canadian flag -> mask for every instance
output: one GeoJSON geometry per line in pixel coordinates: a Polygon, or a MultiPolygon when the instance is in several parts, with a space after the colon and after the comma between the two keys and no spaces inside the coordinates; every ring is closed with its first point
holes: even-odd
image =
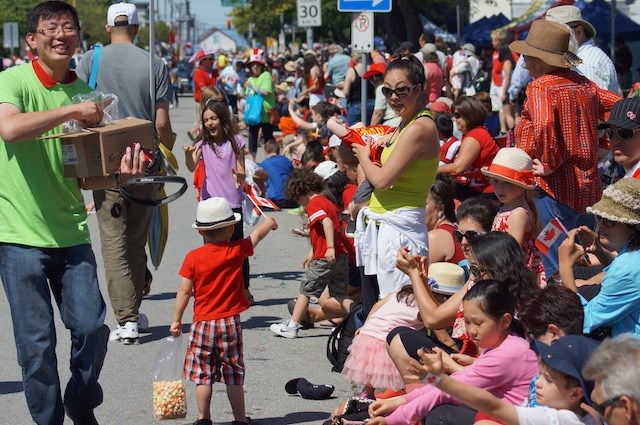
{"type": "Polygon", "coordinates": [[[567,234],[568,232],[564,225],[560,221],[557,217],[554,217],[543,229],[537,237],[535,243],[535,244],[539,251],[546,255],[547,255],[550,248],[557,240],[562,234],[567,234]]]}
{"type": "Polygon", "coordinates": [[[252,204],[254,205],[254,210],[258,215],[262,215],[263,213],[261,208],[270,208],[279,211],[280,209],[274,202],[266,198],[259,196],[255,185],[246,184],[244,190],[252,204]]]}

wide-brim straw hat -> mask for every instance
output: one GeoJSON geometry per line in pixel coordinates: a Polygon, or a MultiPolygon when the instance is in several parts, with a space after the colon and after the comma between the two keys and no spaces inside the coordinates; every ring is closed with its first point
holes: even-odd
{"type": "Polygon", "coordinates": [[[295,62],[293,61],[289,61],[284,64],[284,66],[285,70],[291,72],[295,71],[297,68],[297,66],[295,62]]]}
{"type": "Polygon", "coordinates": [[[445,262],[437,262],[429,265],[428,270],[428,278],[435,280],[436,285],[430,288],[434,292],[446,295],[451,295],[457,292],[465,283],[464,277],[465,273],[463,268],[456,264],[445,262]]]}
{"type": "Polygon", "coordinates": [[[640,224],[640,180],[633,178],[624,178],[609,186],[603,192],[601,200],[585,210],[589,213],[601,217],[611,221],[632,225],[636,225],[640,224]]]}
{"type": "Polygon", "coordinates": [[[563,5],[550,8],[546,13],[545,18],[550,21],[566,24],[571,27],[577,24],[583,26],[586,36],[590,39],[594,37],[597,33],[593,25],[582,18],[580,9],[578,7],[571,5],[563,5]]]}
{"type": "Polygon", "coordinates": [[[530,156],[524,150],[517,148],[502,148],[497,153],[489,167],[483,167],[481,171],[484,175],[513,184],[526,189],[532,189],[535,187],[533,171],[533,162],[530,156]]]}
{"type": "Polygon", "coordinates": [[[199,230],[211,230],[231,226],[240,221],[241,217],[239,213],[234,213],[229,204],[224,198],[216,197],[212,197],[198,203],[196,217],[196,222],[192,224],[192,228],[199,230]]]}
{"type": "Polygon", "coordinates": [[[561,68],[569,68],[577,65],[583,62],[577,56],[569,51],[569,43],[571,36],[570,29],[567,25],[545,20],[536,20],[532,24],[525,40],[520,40],[514,41],[508,46],[512,50],[523,55],[535,57],[540,59],[547,64],[561,68]]]}

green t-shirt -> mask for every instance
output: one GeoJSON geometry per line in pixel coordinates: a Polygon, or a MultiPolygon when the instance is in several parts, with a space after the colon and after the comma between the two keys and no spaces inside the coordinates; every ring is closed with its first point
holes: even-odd
{"type": "Polygon", "coordinates": [[[261,123],[265,123],[269,122],[269,116],[268,112],[272,109],[276,107],[275,95],[274,93],[272,76],[267,70],[256,77],[250,77],[248,80],[251,85],[256,87],[257,89],[264,90],[269,92],[267,96],[263,96],[263,109],[261,119],[261,123]]]}
{"type": "MultiPolygon", "coordinates": [[[[86,221],[87,217],[83,199],[76,178],[64,178],[60,139],[34,140],[6,143],[0,138],[0,242],[19,244],[41,248],[58,248],[75,246],[90,242],[86,221]]],[[[72,103],[71,98],[76,94],[90,92],[89,87],[79,79],[69,84],[55,84],[50,90],[42,84],[36,75],[32,64],[25,64],[0,72],[0,103],[11,103],[24,112],[32,112],[50,110],[72,103]]],[[[60,125],[44,134],[54,134],[62,132],[60,125]]]]}

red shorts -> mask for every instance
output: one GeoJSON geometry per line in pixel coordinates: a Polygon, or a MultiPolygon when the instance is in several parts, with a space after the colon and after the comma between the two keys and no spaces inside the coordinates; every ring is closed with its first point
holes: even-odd
{"type": "Polygon", "coordinates": [[[227,385],[244,385],[245,369],[243,355],[243,344],[240,314],[232,316],[213,320],[193,322],[191,326],[188,345],[184,365],[183,376],[197,385],[211,385],[215,382],[221,382],[227,385]]]}

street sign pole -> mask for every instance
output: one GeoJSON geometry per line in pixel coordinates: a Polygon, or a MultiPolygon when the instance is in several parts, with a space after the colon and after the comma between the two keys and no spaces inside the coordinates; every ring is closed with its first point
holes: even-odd
{"type": "Polygon", "coordinates": [[[311,51],[313,44],[313,27],[322,25],[321,8],[321,0],[297,0],[296,4],[297,8],[297,22],[299,26],[306,27],[306,37],[307,49],[311,51]]]}
{"type": "MultiPolygon", "coordinates": [[[[373,49],[374,20],[372,12],[352,13],[351,38],[351,44],[354,51],[362,52],[361,66],[362,72],[362,77],[367,72],[368,56],[373,49]]],[[[367,94],[368,83],[365,78],[361,78],[361,121],[367,126],[367,101],[368,97],[367,94]]]]}
{"type": "MultiPolygon", "coordinates": [[[[367,82],[368,82],[365,78],[361,78],[361,122],[366,125],[370,124],[367,121],[367,89],[367,82]]],[[[364,52],[362,55],[362,59],[361,63],[363,76],[365,72],[366,73],[369,53],[364,52]]]]}

